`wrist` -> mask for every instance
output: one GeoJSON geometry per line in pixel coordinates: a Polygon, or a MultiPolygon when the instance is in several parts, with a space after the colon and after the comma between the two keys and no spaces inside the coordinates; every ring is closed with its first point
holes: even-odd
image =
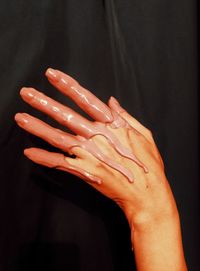
{"type": "Polygon", "coordinates": [[[147,266],[151,266],[152,270],[160,270],[187,271],[186,261],[185,261],[182,241],[180,220],[177,212],[175,216],[170,216],[163,218],[156,219],[152,219],[147,223],[143,223],[138,227],[131,227],[131,241],[135,256],[137,265],[139,270],[146,270],[147,266]]]}
{"type": "Polygon", "coordinates": [[[130,209],[125,212],[125,215],[128,221],[131,231],[144,232],[153,231],[157,229],[159,227],[170,224],[171,225],[176,225],[180,223],[180,220],[178,210],[176,206],[173,206],[171,209],[168,205],[169,208],[164,208],[158,211],[159,210],[157,210],[153,212],[141,212],[136,214],[132,212],[131,211],[130,209]]]}

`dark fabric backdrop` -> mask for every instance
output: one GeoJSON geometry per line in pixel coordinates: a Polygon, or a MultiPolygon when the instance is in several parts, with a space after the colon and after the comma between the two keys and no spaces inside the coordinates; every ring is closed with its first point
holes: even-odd
{"type": "Polygon", "coordinates": [[[111,95],[116,96],[128,111],[152,131],[164,161],[167,175],[179,209],[182,225],[184,248],[189,270],[199,270],[199,189],[198,152],[198,59],[197,0],[149,0],[104,0],[42,0],[38,1],[24,0],[0,0],[0,137],[1,164],[0,175],[0,271],[30,270],[85,270],[90,271],[135,270],[134,258],[131,249],[129,226],[121,210],[113,203],[79,179],[65,173],[35,165],[23,156],[23,149],[28,146],[37,146],[52,150],[48,145],[18,128],[13,119],[15,112],[28,112],[54,125],[52,120],[23,103],[19,97],[19,91],[22,86],[33,86],[60,101],[77,109],[69,100],[51,87],[44,75],[45,70],[50,67],[59,69],[71,75],[106,102],[111,95]]]}

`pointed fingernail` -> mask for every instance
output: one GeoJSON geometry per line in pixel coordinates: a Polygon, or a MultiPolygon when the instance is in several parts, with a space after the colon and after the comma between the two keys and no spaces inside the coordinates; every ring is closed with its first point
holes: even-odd
{"type": "Polygon", "coordinates": [[[55,82],[59,80],[58,71],[55,70],[51,68],[48,68],[45,74],[46,74],[47,77],[51,80],[55,81],[55,82]]]}

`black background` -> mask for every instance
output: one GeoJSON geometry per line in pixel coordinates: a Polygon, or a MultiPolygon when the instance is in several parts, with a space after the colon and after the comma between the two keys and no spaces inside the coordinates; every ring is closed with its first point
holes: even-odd
{"type": "Polygon", "coordinates": [[[199,270],[199,215],[198,100],[198,61],[197,0],[128,0],[42,0],[38,1],[24,0],[0,0],[0,148],[1,152],[0,191],[0,271],[41,269],[46,270],[105,270],[134,270],[134,259],[131,249],[129,227],[121,210],[113,203],[79,179],[67,174],[35,165],[23,156],[23,149],[28,146],[37,146],[52,150],[48,145],[18,128],[13,119],[15,112],[28,112],[54,125],[50,119],[23,103],[19,97],[19,91],[22,86],[33,86],[60,101],[77,109],[69,100],[51,87],[44,75],[45,70],[50,67],[62,70],[72,76],[106,102],[111,95],[115,96],[131,114],[152,131],[164,161],[167,175],[177,203],[181,219],[184,248],[189,270],[199,270]]]}

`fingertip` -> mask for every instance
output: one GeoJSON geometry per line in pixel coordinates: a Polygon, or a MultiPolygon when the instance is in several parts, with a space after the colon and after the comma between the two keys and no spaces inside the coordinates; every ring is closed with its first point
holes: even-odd
{"type": "Polygon", "coordinates": [[[20,95],[25,102],[27,102],[31,101],[34,97],[35,89],[30,87],[22,87],[20,91],[20,95]]]}
{"type": "Polygon", "coordinates": [[[54,69],[50,67],[48,67],[45,72],[46,77],[50,72],[51,74],[52,69],[53,71],[54,69]]]}
{"type": "Polygon", "coordinates": [[[33,149],[34,148],[26,148],[28,149],[24,149],[24,155],[28,157],[29,158],[33,149]]]}
{"type": "Polygon", "coordinates": [[[27,92],[27,87],[22,87],[20,90],[20,94],[21,96],[25,93],[27,92]]]}
{"type": "Polygon", "coordinates": [[[119,114],[124,113],[122,112],[126,112],[125,111],[121,106],[118,101],[115,97],[111,96],[108,102],[110,108],[117,112],[119,114]]]}
{"type": "Polygon", "coordinates": [[[118,103],[117,99],[113,96],[111,96],[109,100],[112,102],[117,102],[118,103]]]}
{"type": "Polygon", "coordinates": [[[18,125],[22,125],[27,123],[28,121],[26,117],[26,114],[24,113],[19,113],[15,114],[14,118],[18,125]]]}
{"type": "Polygon", "coordinates": [[[46,71],[45,74],[48,78],[49,79],[54,81],[55,82],[59,80],[59,76],[58,71],[54,69],[49,67],[46,71]]]}
{"type": "Polygon", "coordinates": [[[111,102],[112,104],[114,97],[112,96],[111,95],[108,101],[108,105],[110,105],[111,102]]]}
{"type": "Polygon", "coordinates": [[[20,120],[22,113],[16,113],[14,117],[14,120],[17,122],[20,120]]]}
{"type": "Polygon", "coordinates": [[[26,157],[32,161],[36,163],[42,164],[41,163],[40,161],[44,160],[41,158],[43,158],[41,150],[37,148],[32,147],[30,148],[23,149],[25,150],[23,152],[26,157]]]}

